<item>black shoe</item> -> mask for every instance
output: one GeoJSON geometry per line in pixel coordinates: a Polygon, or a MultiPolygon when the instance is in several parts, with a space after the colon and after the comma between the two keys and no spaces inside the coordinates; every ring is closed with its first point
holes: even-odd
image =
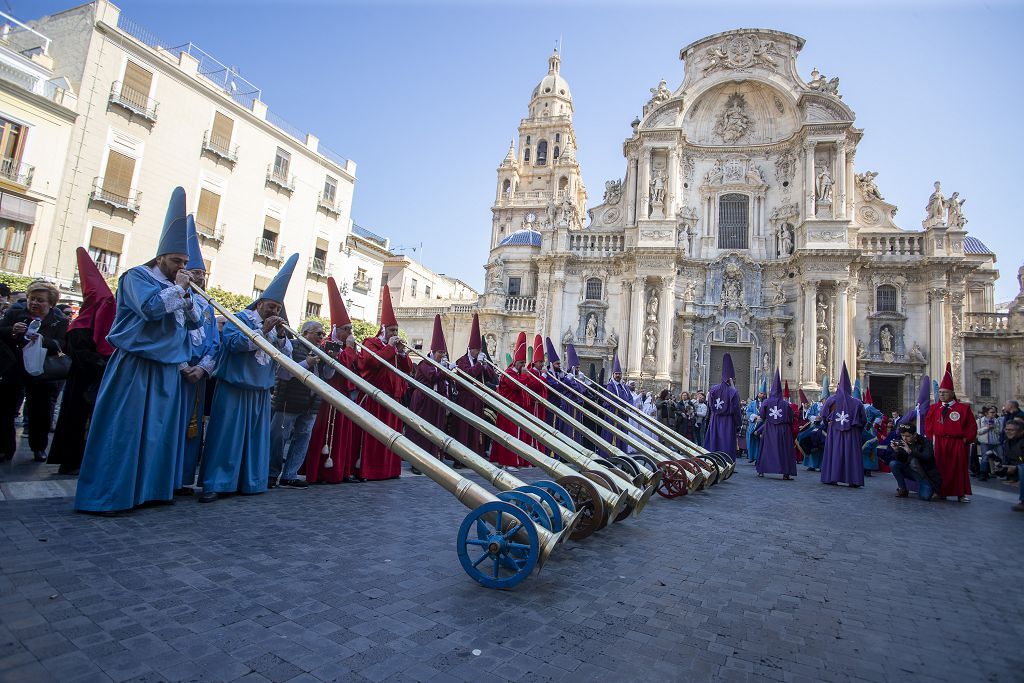
{"type": "Polygon", "coordinates": [[[34,453],[33,460],[36,462],[46,462],[47,458],[45,451],[35,451],[34,453]]]}
{"type": "Polygon", "coordinates": [[[268,490],[274,488],[278,486],[278,483],[276,479],[270,479],[268,482],[267,486],[268,490]]]}
{"type": "Polygon", "coordinates": [[[182,487],[174,490],[174,496],[190,496],[194,495],[194,489],[187,487],[182,487]]]}
{"type": "Polygon", "coordinates": [[[198,503],[208,503],[216,501],[220,495],[216,492],[205,492],[198,497],[198,503]]]}
{"type": "Polygon", "coordinates": [[[297,479],[292,479],[290,480],[282,480],[279,485],[284,488],[301,489],[308,489],[308,484],[304,481],[297,479]]]}

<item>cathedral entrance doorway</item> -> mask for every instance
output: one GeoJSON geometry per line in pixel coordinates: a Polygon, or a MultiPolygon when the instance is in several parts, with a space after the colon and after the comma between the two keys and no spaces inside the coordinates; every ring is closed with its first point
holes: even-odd
{"type": "Polygon", "coordinates": [[[869,382],[873,402],[875,406],[888,416],[893,410],[903,414],[910,406],[903,405],[904,394],[904,378],[900,377],[871,374],[869,382]]]}
{"type": "Polygon", "coordinates": [[[723,357],[726,352],[730,353],[736,375],[735,382],[740,398],[746,398],[750,396],[751,356],[751,346],[712,345],[711,349],[708,380],[708,385],[714,385],[720,383],[723,361],[723,357]]]}

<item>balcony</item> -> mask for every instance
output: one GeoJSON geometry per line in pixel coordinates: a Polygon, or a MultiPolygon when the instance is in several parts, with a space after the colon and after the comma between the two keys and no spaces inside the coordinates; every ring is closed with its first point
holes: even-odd
{"type": "Polygon", "coordinates": [[[373,285],[373,278],[364,278],[362,279],[354,279],[352,286],[353,290],[356,290],[365,293],[371,292],[373,285]]]}
{"type": "Polygon", "coordinates": [[[218,135],[214,135],[211,131],[207,131],[204,135],[202,146],[202,151],[210,154],[233,165],[237,162],[239,145],[230,145],[230,140],[218,135]]]}
{"type": "Polygon", "coordinates": [[[104,188],[104,177],[96,177],[94,180],[93,188],[90,194],[90,200],[99,203],[104,203],[114,208],[126,211],[133,214],[137,214],[140,210],[141,198],[142,193],[134,189],[129,188],[126,195],[104,188]]]}
{"type": "Polygon", "coordinates": [[[196,227],[197,234],[200,239],[204,241],[219,244],[223,242],[226,229],[226,223],[221,223],[219,227],[207,226],[197,222],[196,227]]]}
{"type": "Polygon", "coordinates": [[[505,311],[512,313],[536,313],[536,296],[507,296],[505,303],[505,311]]]}
{"type": "Polygon", "coordinates": [[[295,191],[295,175],[289,176],[287,172],[275,168],[273,164],[267,166],[266,181],[267,184],[275,186],[289,194],[295,191]]]}
{"type": "Polygon", "coordinates": [[[284,247],[275,240],[265,238],[261,238],[257,240],[254,250],[254,257],[264,258],[270,261],[283,262],[283,255],[284,247]]]}
{"type": "Polygon", "coordinates": [[[341,207],[340,202],[335,201],[334,197],[325,197],[322,192],[318,197],[318,208],[326,212],[335,216],[340,216],[341,212],[341,207]]]}
{"type": "Polygon", "coordinates": [[[595,233],[589,233],[586,231],[569,235],[569,250],[573,255],[585,257],[607,257],[624,252],[625,238],[623,234],[595,233]]]}
{"type": "Polygon", "coordinates": [[[28,189],[31,185],[34,173],[34,166],[22,162],[18,159],[12,158],[2,158],[0,161],[0,177],[24,189],[28,189]]]}
{"type": "Polygon", "coordinates": [[[109,99],[110,103],[119,106],[140,117],[152,122],[156,122],[159,103],[146,95],[126,86],[120,81],[115,81],[112,85],[109,99]]]}
{"type": "Polygon", "coordinates": [[[308,261],[307,270],[308,273],[316,277],[326,277],[328,273],[328,267],[327,269],[326,258],[310,257],[308,261]]]}
{"type": "Polygon", "coordinates": [[[923,256],[924,240],[923,234],[918,233],[876,234],[868,234],[860,233],[858,243],[863,255],[900,256],[923,256]]]}
{"type": "Polygon", "coordinates": [[[1010,330],[1010,317],[1009,313],[996,312],[969,312],[964,314],[964,332],[970,332],[1007,334],[1010,330]]]}

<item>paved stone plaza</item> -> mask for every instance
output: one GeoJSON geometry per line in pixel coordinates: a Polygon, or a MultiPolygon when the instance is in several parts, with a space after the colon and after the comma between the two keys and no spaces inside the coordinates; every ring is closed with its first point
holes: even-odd
{"type": "Polygon", "coordinates": [[[466,510],[430,480],[406,475],[398,481],[277,491],[200,506],[190,499],[116,518],[97,518],[72,513],[70,497],[0,501],[0,679],[9,681],[432,680],[733,680],[1002,681],[1021,680],[1024,607],[1018,584],[1024,516],[1010,511],[1011,489],[1001,485],[978,491],[970,505],[895,499],[890,477],[871,478],[863,490],[825,487],[807,473],[792,482],[757,478],[745,463],[731,480],[706,492],[675,500],[654,499],[642,515],[558,549],[544,569],[511,592],[488,591],[469,579],[458,564],[453,541],[466,510]]]}

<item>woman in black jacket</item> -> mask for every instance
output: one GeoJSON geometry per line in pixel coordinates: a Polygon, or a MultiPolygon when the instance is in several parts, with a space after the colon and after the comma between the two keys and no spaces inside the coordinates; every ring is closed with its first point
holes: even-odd
{"type": "Polygon", "coordinates": [[[40,321],[39,334],[48,357],[61,353],[68,324],[67,318],[55,307],[59,297],[59,289],[49,282],[38,280],[31,283],[26,290],[26,306],[12,306],[0,320],[0,340],[10,353],[6,355],[9,360],[0,377],[0,462],[12,459],[17,447],[14,421],[23,399],[25,400],[25,416],[28,420],[29,444],[36,461],[45,461],[49,432],[53,414],[52,398],[58,384],[54,381],[36,379],[25,371],[22,350],[30,341],[26,337],[29,326],[36,318],[40,321]]]}

